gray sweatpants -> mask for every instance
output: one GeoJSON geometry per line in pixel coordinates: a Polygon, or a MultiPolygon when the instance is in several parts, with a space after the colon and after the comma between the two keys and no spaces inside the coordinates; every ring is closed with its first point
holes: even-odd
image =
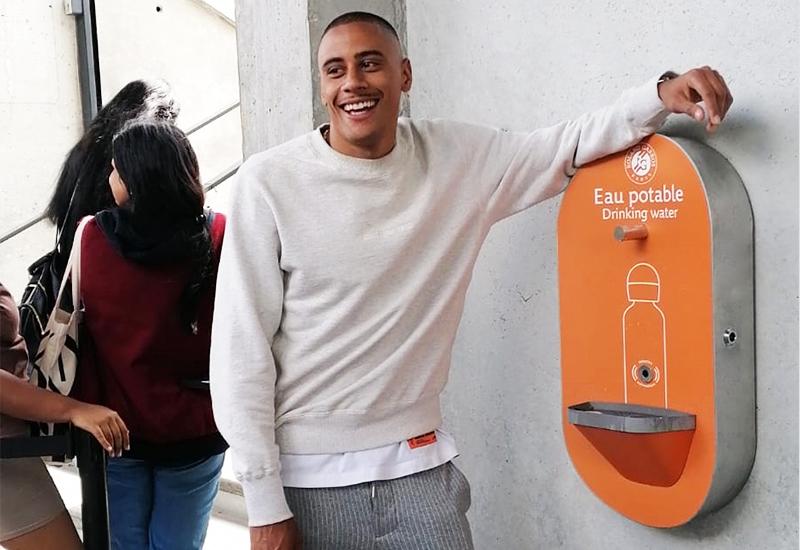
{"type": "Polygon", "coordinates": [[[304,550],[473,550],[473,544],[466,513],[470,505],[470,490],[467,478],[449,461],[442,466],[398,479],[365,483],[346,487],[309,489],[285,488],[285,494],[301,533],[304,550]]]}

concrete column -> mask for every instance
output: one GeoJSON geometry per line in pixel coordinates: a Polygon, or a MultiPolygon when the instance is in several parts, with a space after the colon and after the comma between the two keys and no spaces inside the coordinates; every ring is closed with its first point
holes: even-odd
{"type": "Polygon", "coordinates": [[[312,94],[311,73],[308,61],[310,53],[307,0],[236,0],[237,36],[243,142],[243,154],[245,158],[253,154],[286,141],[313,128],[312,115],[312,94]]]}

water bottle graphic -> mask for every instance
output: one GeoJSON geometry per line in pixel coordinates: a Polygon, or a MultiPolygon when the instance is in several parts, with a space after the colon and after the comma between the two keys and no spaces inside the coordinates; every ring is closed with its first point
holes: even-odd
{"type": "Polygon", "coordinates": [[[666,325],[664,313],[658,305],[661,287],[659,274],[652,265],[645,263],[638,263],[629,270],[626,281],[629,304],[622,315],[624,401],[627,403],[668,408],[667,387],[666,325]]]}

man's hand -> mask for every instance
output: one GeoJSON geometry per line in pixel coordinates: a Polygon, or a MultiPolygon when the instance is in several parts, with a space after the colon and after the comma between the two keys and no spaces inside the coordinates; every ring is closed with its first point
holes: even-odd
{"type": "Polygon", "coordinates": [[[700,122],[705,121],[707,131],[713,133],[724,118],[734,100],[723,78],[717,71],[706,66],[701,68],[693,69],[679,76],[661,83],[658,88],[658,94],[666,108],[673,113],[684,113],[700,122]],[[701,101],[704,103],[705,110],[696,104],[701,101]]]}
{"type": "Polygon", "coordinates": [[[250,527],[251,550],[301,550],[301,544],[299,532],[293,518],[278,523],[262,526],[254,527],[250,527]]]}

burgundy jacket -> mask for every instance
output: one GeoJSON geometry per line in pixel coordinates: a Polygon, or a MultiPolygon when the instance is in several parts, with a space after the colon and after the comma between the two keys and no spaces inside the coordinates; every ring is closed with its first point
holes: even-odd
{"type": "MultiPolygon", "coordinates": [[[[192,389],[185,384],[187,380],[208,379],[210,340],[215,286],[206,289],[200,300],[197,335],[193,335],[180,323],[179,300],[190,273],[188,262],[177,262],[161,265],[144,265],[123,258],[112,246],[93,219],[84,230],[81,251],[81,293],[85,310],[83,329],[79,342],[80,358],[75,388],[71,395],[83,400],[104,405],[118,412],[129,428],[132,441],[131,458],[152,458],[152,453],[181,456],[215,454],[225,449],[213,418],[210,395],[207,389],[192,389]]],[[[210,231],[214,250],[215,274],[224,233],[225,217],[216,213],[210,231]]]]}

